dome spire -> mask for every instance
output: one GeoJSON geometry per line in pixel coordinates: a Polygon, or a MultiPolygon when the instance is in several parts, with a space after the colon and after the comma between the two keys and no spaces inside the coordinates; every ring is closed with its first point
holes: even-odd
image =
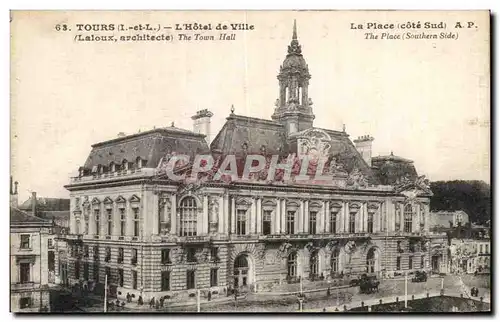
{"type": "Polygon", "coordinates": [[[302,54],[301,50],[301,46],[299,44],[297,37],[297,32],[296,21],[294,18],[293,30],[292,39],[290,44],[288,47],[288,55],[300,55],[302,54]]]}
{"type": "Polygon", "coordinates": [[[294,19],[293,31],[292,40],[297,40],[297,30],[296,23],[296,19],[294,19]]]}

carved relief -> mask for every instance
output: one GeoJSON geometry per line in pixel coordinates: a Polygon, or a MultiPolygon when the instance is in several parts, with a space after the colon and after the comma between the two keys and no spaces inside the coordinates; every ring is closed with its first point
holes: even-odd
{"type": "Polygon", "coordinates": [[[169,233],[170,232],[171,222],[171,201],[169,197],[165,196],[159,199],[159,214],[161,219],[160,228],[160,234],[164,235],[169,233]]]}
{"type": "Polygon", "coordinates": [[[363,173],[357,167],[353,169],[353,170],[349,175],[347,179],[347,187],[353,188],[356,189],[361,188],[365,188],[368,186],[368,182],[363,173]]]}
{"type": "Polygon", "coordinates": [[[209,219],[210,231],[213,232],[213,231],[217,231],[218,226],[219,208],[219,204],[217,199],[212,197],[209,202],[209,219]]]}

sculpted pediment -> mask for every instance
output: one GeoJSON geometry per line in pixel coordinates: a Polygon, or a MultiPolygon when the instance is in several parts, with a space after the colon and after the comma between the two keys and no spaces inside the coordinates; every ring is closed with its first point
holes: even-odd
{"type": "Polygon", "coordinates": [[[430,183],[428,179],[427,180],[425,176],[421,176],[413,180],[406,177],[399,181],[395,186],[396,192],[400,193],[411,199],[415,198],[418,196],[433,196],[432,192],[430,188],[430,183]]]}

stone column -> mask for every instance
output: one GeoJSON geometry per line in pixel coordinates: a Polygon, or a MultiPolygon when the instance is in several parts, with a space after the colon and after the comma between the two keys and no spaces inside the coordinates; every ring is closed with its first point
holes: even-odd
{"type": "Polygon", "coordinates": [[[76,220],[75,211],[72,211],[70,214],[70,233],[75,234],[76,234],[76,220]]]}
{"type": "Polygon", "coordinates": [[[424,231],[427,233],[429,230],[429,222],[430,218],[429,211],[429,204],[425,204],[424,209],[424,231]]]}
{"type": "Polygon", "coordinates": [[[107,213],[105,205],[102,201],[99,206],[100,212],[100,230],[99,235],[102,236],[106,236],[107,234],[107,213]]]}
{"type": "Polygon", "coordinates": [[[83,212],[88,211],[88,217],[89,229],[88,234],[92,236],[95,235],[95,220],[94,213],[92,207],[90,207],[86,209],[88,210],[83,210],[85,211],[83,212]]]}
{"type": "Polygon", "coordinates": [[[235,197],[231,196],[231,233],[234,234],[236,233],[236,212],[235,197]]]}
{"type": "Polygon", "coordinates": [[[281,216],[280,214],[281,220],[280,226],[281,228],[281,232],[284,233],[286,232],[286,210],[287,212],[286,205],[286,201],[285,199],[281,199],[281,216]]]}
{"type": "Polygon", "coordinates": [[[344,201],[343,213],[342,215],[344,219],[344,232],[349,232],[349,215],[350,217],[349,208],[349,203],[346,201],[344,201]]]}
{"type": "Polygon", "coordinates": [[[208,195],[204,195],[203,198],[203,209],[202,224],[201,235],[207,235],[209,231],[208,226],[209,226],[208,221],[209,223],[209,208],[208,195]]]}
{"type": "Polygon", "coordinates": [[[225,200],[223,196],[224,195],[220,195],[218,201],[219,208],[218,219],[218,233],[222,233],[221,234],[225,232],[224,228],[225,226],[225,220],[224,216],[225,208],[225,200]]]}
{"type": "Polygon", "coordinates": [[[281,228],[280,224],[281,220],[281,199],[277,199],[275,213],[274,211],[274,215],[272,218],[273,230],[275,234],[280,234],[281,232],[281,228]]]}
{"type": "Polygon", "coordinates": [[[251,234],[255,233],[256,229],[256,222],[255,224],[256,218],[256,198],[254,197],[252,197],[251,207],[249,213],[250,213],[248,217],[249,219],[249,229],[247,230],[247,234],[251,234]]]}
{"type": "Polygon", "coordinates": [[[133,236],[133,219],[134,213],[131,207],[131,205],[130,201],[127,201],[126,204],[125,212],[126,218],[126,235],[129,236],[133,236]]]}
{"type": "Polygon", "coordinates": [[[324,233],[328,231],[328,227],[327,226],[328,220],[327,205],[328,201],[323,201],[323,205],[322,210],[320,213],[320,220],[318,221],[317,228],[317,232],[321,234],[322,233],[324,233]]]}
{"type": "Polygon", "coordinates": [[[400,218],[400,231],[403,232],[404,232],[404,206],[400,203],[398,203],[399,214],[400,218]]]}
{"type": "Polygon", "coordinates": [[[172,193],[170,196],[171,207],[170,220],[170,226],[171,224],[170,232],[173,234],[178,235],[177,226],[178,221],[177,206],[177,197],[175,193],[172,193]]]}
{"type": "Polygon", "coordinates": [[[300,204],[298,216],[298,220],[297,219],[296,222],[296,226],[298,221],[298,228],[296,227],[296,233],[300,233],[305,231],[303,226],[305,214],[304,216],[304,201],[302,200],[301,199],[300,204]]]}
{"type": "Polygon", "coordinates": [[[303,228],[303,232],[306,232],[311,233],[311,231],[309,229],[309,222],[310,218],[309,207],[309,200],[305,200],[304,203],[304,217],[303,228]]]}
{"type": "MultiPolygon", "coordinates": [[[[152,234],[154,235],[158,235],[159,233],[159,224],[160,218],[162,215],[159,210],[159,197],[158,193],[154,192],[152,195],[152,208],[150,212],[152,215],[152,234]]],[[[117,221],[115,221],[115,230],[118,225],[116,225],[117,221]]],[[[115,219],[116,217],[116,213],[117,211],[115,209],[115,219]]],[[[146,217],[149,214],[145,214],[146,217]]]]}
{"type": "Polygon", "coordinates": [[[256,229],[256,233],[259,234],[261,233],[262,229],[262,200],[263,199],[259,198],[257,200],[257,210],[256,229]]]}
{"type": "Polygon", "coordinates": [[[364,206],[364,222],[363,229],[364,227],[363,231],[366,232],[368,231],[368,203],[365,203],[364,206]]]}

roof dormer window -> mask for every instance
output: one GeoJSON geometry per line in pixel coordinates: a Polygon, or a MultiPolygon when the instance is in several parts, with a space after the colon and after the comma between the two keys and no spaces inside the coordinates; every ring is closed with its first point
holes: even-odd
{"type": "Polygon", "coordinates": [[[136,163],[136,167],[137,169],[141,169],[143,165],[143,159],[142,161],[141,157],[137,157],[136,163]]]}
{"type": "Polygon", "coordinates": [[[122,170],[127,171],[129,167],[128,167],[129,165],[127,160],[125,158],[122,162],[122,170]]]}
{"type": "Polygon", "coordinates": [[[111,162],[109,167],[110,171],[111,172],[115,172],[116,170],[116,166],[114,162],[111,162]]]}

